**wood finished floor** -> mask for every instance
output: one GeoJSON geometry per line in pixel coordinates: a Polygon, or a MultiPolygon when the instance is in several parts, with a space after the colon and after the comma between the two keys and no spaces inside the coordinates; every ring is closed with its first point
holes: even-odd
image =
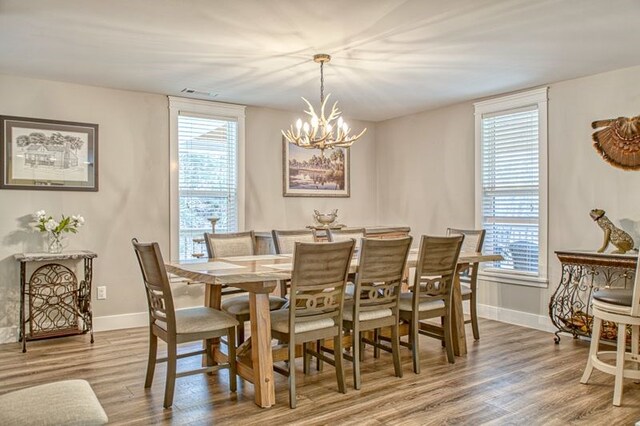
{"type": "MultiPolygon", "coordinates": [[[[412,373],[409,350],[402,348],[403,378],[394,378],[391,356],[384,353],[376,360],[369,349],[362,367],[362,389],[357,391],[352,388],[351,367],[347,361],[347,394],[338,394],[333,367],[327,366],[324,372],[304,376],[298,363],[298,408],[289,410],[286,378],[276,374],[276,406],[270,409],[262,409],[253,404],[253,386],[240,380],[237,395],[228,391],[226,370],[210,376],[200,375],[178,379],[173,409],[162,409],[165,367],[157,366],[153,387],[149,391],[143,388],[147,346],[147,329],[132,329],[97,333],[95,343],[90,345],[87,335],[30,343],[28,353],[22,354],[17,343],[0,345],[0,393],[62,379],[81,378],[89,381],[113,424],[301,424],[377,424],[426,425],[449,424],[539,425],[591,424],[633,424],[640,419],[640,384],[625,380],[623,407],[612,407],[613,377],[595,371],[589,386],[579,384],[588,349],[587,342],[564,337],[559,345],[554,345],[552,334],[481,319],[481,341],[475,342],[468,336],[469,354],[450,366],[438,341],[421,336],[421,375],[412,373]]],[[[183,367],[198,367],[198,359],[180,361],[183,367]]]]}

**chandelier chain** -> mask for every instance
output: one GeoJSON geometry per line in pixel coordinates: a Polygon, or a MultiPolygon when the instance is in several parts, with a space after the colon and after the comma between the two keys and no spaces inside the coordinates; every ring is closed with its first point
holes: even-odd
{"type": "Polygon", "coordinates": [[[321,76],[320,81],[321,85],[320,86],[320,101],[321,103],[324,102],[324,77],[323,70],[324,62],[321,62],[320,65],[320,72],[321,76]]]}

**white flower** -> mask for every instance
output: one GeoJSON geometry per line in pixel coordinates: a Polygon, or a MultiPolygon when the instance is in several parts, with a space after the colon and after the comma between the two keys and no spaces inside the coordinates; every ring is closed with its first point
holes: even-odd
{"type": "Polygon", "coordinates": [[[74,215],[73,214],[72,219],[76,227],[80,227],[85,223],[85,219],[80,215],[74,215]]]}
{"type": "Polygon", "coordinates": [[[50,219],[46,222],[45,222],[44,226],[47,231],[51,232],[59,226],[59,223],[52,219],[50,219]]]}
{"type": "Polygon", "coordinates": [[[39,210],[33,215],[36,220],[40,220],[45,218],[46,216],[46,212],[43,210],[39,210]]]}

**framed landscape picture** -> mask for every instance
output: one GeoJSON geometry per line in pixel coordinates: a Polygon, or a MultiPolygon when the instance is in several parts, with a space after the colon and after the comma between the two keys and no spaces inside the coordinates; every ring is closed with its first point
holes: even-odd
{"type": "Polygon", "coordinates": [[[0,169],[2,173],[0,189],[72,190],[77,191],[98,191],[98,124],[68,122],[20,117],[0,116],[0,145],[2,152],[0,159],[0,169]]]}
{"type": "Polygon", "coordinates": [[[325,149],[324,153],[316,149],[305,149],[289,142],[283,138],[283,196],[288,197],[350,197],[350,161],[348,148],[325,149]]]}

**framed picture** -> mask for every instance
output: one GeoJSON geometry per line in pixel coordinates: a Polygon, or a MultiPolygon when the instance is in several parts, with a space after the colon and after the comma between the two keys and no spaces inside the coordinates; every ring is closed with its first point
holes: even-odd
{"type": "Polygon", "coordinates": [[[305,149],[289,142],[283,138],[283,196],[288,197],[350,197],[350,161],[348,148],[338,148],[328,149],[323,152],[317,149],[305,149]]]}
{"type": "Polygon", "coordinates": [[[0,189],[70,190],[75,191],[98,191],[98,124],[92,124],[6,116],[0,116],[0,146],[2,150],[0,157],[0,169],[2,173],[0,189]]]}

